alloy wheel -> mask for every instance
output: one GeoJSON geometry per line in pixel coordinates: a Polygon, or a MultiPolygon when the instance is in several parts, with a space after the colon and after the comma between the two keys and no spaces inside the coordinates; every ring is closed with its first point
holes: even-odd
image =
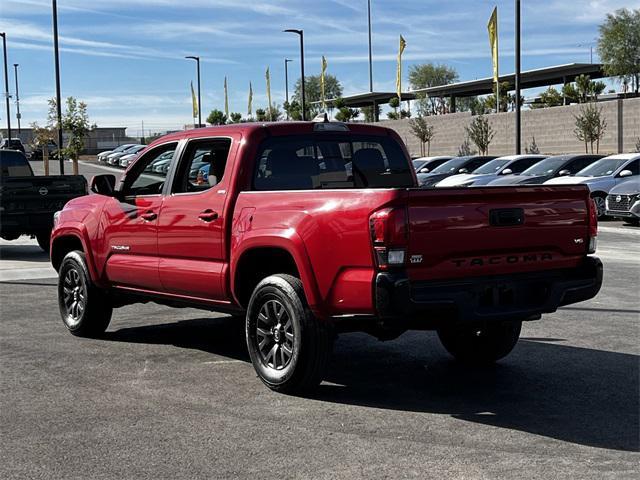
{"type": "Polygon", "coordinates": [[[293,354],[295,341],[294,326],[290,314],[284,305],[279,300],[269,299],[262,306],[259,312],[256,324],[256,340],[260,356],[264,364],[269,367],[277,370],[281,370],[288,366],[291,361],[293,354]]]}
{"type": "Polygon", "coordinates": [[[81,278],[80,274],[75,268],[71,268],[66,273],[63,283],[63,300],[67,315],[67,322],[71,328],[79,323],[85,310],[87,294],[85,285],[81,278]]]}

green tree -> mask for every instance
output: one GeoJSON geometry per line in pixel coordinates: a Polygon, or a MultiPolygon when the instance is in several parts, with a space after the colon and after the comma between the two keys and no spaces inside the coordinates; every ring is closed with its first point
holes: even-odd
{"type": "MultiPolygon", "coordinates": [[[[62,130],[68,134],[67,145],[61,148],[62,156],[70,158],[73,162],[73,174],[78,176],[78,159],[82,150],[84,149],[85,139],[89,132],[94,129],[97,125],[92,125],[89,120],[86,103],[77,101],[74,97],[67,97],[65,101],[65,107],[62,113],[62,130]]],[[[49,106],[48,121],[48,127],[54,129],[58,129],[57,120],[57,104],[55,99],[51,98],[48,102],[49,106]]]]}
{"type": "MultiPolygon", "coordinates": [[[[314,75],[312,76],[305,76],[305,89],[306,115],[307,119],[312,118],[322,110],[322,106],[319,103],[313,104],[313,102],[321,102],[321,88],[320,75],[314,75]]],[[[341,97],[343,93],[343,89],[338,79],[333,75],[329,74],[325,74],[325,100],[335,99],[341,97]]],[[[296,81],[293,100],[301,105],[301,81],[300,78],[296,81]]]]}
{"type": "MultiPolygon", "coordinates": [[[[373,105],[371,106],[359,108],[364,117],[364,121],[370,123],[375,122],[374,108],[373,105]]],[[[381,109],[379,105],[376,105],[376,109],[379,118],[380,112],[381,114],[381,109]]]]}
{"type": "Polygon", "coordinates": [[[395,96],[389,99],[389,105],[394,111],[394,119],[398,119],[398,112],[397,110],[400,105],[400,101],[398,97],[396,96],[395,96]]]}
{"type": "Polygon", "coordinates": [[[575,120],[575,126],[574,133],[576,137],[585,144],[585,153],[588,153],[588,146],[590,146],[591,153],[594,153],[594,142],[596,146],[595,153],[599,153],[599,144],[606,130],[607,126],[606,120],[602,116],[602,109],[597,107],[593,101],[580,108],[579,114],[574,116],[575,120]]]}
{"type": "Polygon", "coordinates": [[[600,36],[599,36],[597,49],[605,70],[608,75],[620,77],[625,84],[631,83],[635,92],[639,93],[640,75],[640,9],[634,9],[630,10],[623,8],[607,15],[605,22],[599,28],[600,36]]]}
{"type": "Polygon", "coordinates": [[[210,124],[213,125],[223,125],[227,123],[227,118],[225,114],[221,111],[217,109],[213,109],[208,116],[206,121],[210,124]]]}
{"type": "Polygon", "coordinates": [[[287,112],[290,119],[299,121],[302,120],[301,105],[295,99],[290,102],[284,102],[283,109],[287,112]]]}
{"type": "Polygon", "coordinates": [[[592,81],[588,75],[580,75],[575,78],[575,83],[565,84],[562,89],[562,95],[567,99],[567,103],[585,103],[596,99],[606,89],[606,83],[599,81],[592,81]]]}
{"type": "Polygon", "coordinates": [[[258,108],[256,111],[256,121],[259,122],[264,122],[268,120],[266,110],[261,108],[258,108]]]}
{"type": "MultiPolygon", "coordinates": [[[[458,80],[458,73],[454,68],[447,65],[441,64],[425,63],[427,64],[413,65],[409,68],[409,82],[413,90],[449,84],[453,83],[458,80]]],[[[448,110],[447,106],[448,100],[428,97],[427,95],[418,94],[417,105],[418,115],[422,116],[427,115],[434,115],[440,113],[444,113],[448,110]]]]}
{"type": "Polygon", "coordinates": [[[413,133],[418,139],[420,142],[420,148],[421,156],[425,156],[425,144],[426,146],[426,155],[430,155],[430,143],[434,136],[434,127],[428,124],[426,118],[422,116],[418,116],[417,118],[409,121],[409,125],[413,133]]]}
{"type": "Polygon", "coordinates": [[[559,106],[563,104],[563,97],[561,93],[553,87],[551,85],[548,89],[540,94],[540,101],[532,104],[531,107],[534,108],[546,108],[550,107],[559,106]]]}
{"type": "Polygon", "coordinates": [[[237,112],[234,112],[230,114],[230,119],[231,123],[240,123],[242,120],[242,114],[237,112]]]}
{"type": "Polygon", "coordinates": [[[468,136],[463,142],[459,148],[457,156],[469,156],[474,155],[477,153],[476,151],[471,149],[471,145],[468,136]]]}
{"type": "Polygon", "coordinates": [[[348,122],[356,118],[360,115],[360,110],[353,108],[349,108],[341,97],[338,97],[334,102],[334,107],[339,110],[335,115],[335,119],[342,122],[348,122]]]}
{"type": "Polygon", "coordinates": [[[476,146],[480,152],[481,155],[487,155],[488,153],[489,146],[496,133],[492,128],[487,118],[481,115],[474,118],[469,126],[464,128],[469,138],[476,146]]]}
{"type": "Polygon", "coordinates": [[[275,122],[281,120],[283,115],[278,105],[274,104],[265,110],[264,109],[265,115],[265,121],[271,121],[275,122]]]}

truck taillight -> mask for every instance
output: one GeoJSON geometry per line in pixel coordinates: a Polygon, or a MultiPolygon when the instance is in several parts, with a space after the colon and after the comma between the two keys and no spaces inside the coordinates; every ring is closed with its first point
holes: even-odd
{"type": "Polygon", "coordinates": [[[370,216],[369,223],[372,243],[377,264],[380,269],[384,270],[394,266],[400,266],[405,265],[407,240],[407,221],[405,208],[385,208],[375,212],[370,216]]]}
{"type": "Polygon", "coordinates": [[[594,200],[590,198],[588,202],[589,207],[588,208],[589,235],[588,253],[595,253],[597,246],[598,220],[597,208],[594,200]]]}

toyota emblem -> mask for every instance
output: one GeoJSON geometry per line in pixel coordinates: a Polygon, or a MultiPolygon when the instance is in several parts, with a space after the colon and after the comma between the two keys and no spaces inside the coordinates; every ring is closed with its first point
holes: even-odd
{"type": "Polygon", "coordinates": [[[621,202],[622,198],[621,195],[617,195],[616,198],[616,202],[621,202]]]}
{"type": "Polygon", "coordinates": [[[43,196],[48,194],[48,190],[47,188],[43,186],[38,190],[39,194],[43,196]]]}

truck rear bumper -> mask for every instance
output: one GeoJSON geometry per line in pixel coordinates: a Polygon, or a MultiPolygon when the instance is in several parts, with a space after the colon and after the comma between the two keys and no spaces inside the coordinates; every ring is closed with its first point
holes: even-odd
{"type": "Polygon", "coordinates": [[[541,314],[555,312],[558,307],[583,301],[594,297],[601,288],[603,273],[602,261],[595,257],[586,257],[581,265],[577,268],[515,274],[506,276],[476,277],[443,281],[410,282],[405,272],[383,272],[376,275],[375,292],[375,303],[378,317],[383,320],[397,320],[411,324],[410,328],[434,328],[441,322],[478,322],[494,320],[517,320],[538,319],[541,314]]]}

